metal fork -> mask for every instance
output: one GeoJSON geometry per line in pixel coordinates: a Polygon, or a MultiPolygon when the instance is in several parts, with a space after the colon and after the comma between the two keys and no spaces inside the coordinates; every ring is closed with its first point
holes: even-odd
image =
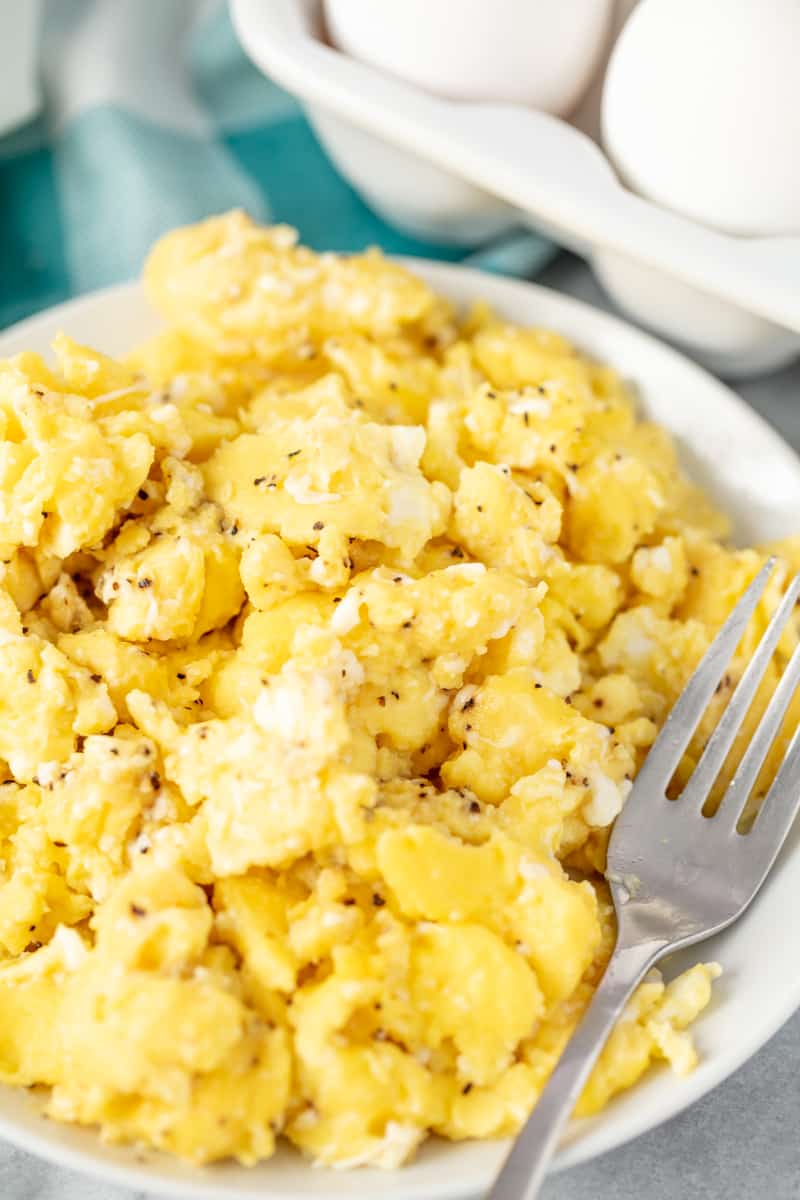
{"type": "Polygon", "coordinates": [[[606,1040],[637,984],[654,964],[665,955],[714,935],[737,919],[750,904],[770,871],[800,806],[800,728],[794,733],[780,768],[748,833],[738,831],[741,815],[800,680],[800,645],[794,652],[714,816],[703,816],[703,809],[799,597],[800,575],[792,580],[680,797],[668,800],[667,787],[766,587],[775,560],[770,558],[741,597],[677,701],[641,769],[609,841],[606,874],[615,907],[618,929],[616,946],[604,976],[586,1012],[500,1172],[487,1200],[532,1200],[537,1195],[559,1135],[606,1040]]]}

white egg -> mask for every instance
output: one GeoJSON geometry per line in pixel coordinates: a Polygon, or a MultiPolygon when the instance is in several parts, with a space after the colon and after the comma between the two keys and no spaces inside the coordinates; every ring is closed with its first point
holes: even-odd
{"type": "Polygon", "coordinates": [[[521,103],[559,116],[571,113],[589,87],[606,45],[614,0],[326,0],[325,9],[328,31],[334,44],[352,56],[389,72],[431,92],[451,99],[521,103]]]}
{"type": "Polygon", "coordinates": [[[800,232],[800,1],[791,0],[641,0],[617,41],[606,75],[602,117],[604,146],[621,178],[632,190],[670,209],[723,232],[746,235],[800,232]]]}

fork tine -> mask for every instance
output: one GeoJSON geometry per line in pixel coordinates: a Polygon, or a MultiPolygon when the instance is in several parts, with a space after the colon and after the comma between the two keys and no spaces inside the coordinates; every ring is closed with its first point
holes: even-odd
{"type": "Polygon", "coordinates": [[[774,614],[729,703],[708,742],[681,796],[682,801],[702,806],[728,754],[772,658],[781,634],[794,610],[800,591],[800,575],[796,575],[791,582],[780,605],[774,614]]]}
{"type": "Polygon", "coordinates": [[[765,876],[771,867],[800,809],[800,724],[794,733],[782,764],[768,792],[756,817],[754,825],[747,840],[752,839],[754,851],[761,850],[765,876]]]}
{"type": "Polygon", "coordinates": [[[775,557],[770,557],[745,591],[717,635],[674,706],[637,776],[636,791],[643,793],[647,790],[664,792],[739,642],[764,590],[775,563],[775,557]]]}
{"type": "Polygon", "coordinates": [[[800,682],[800,644],[794,652],[748,747],[740,762],[714,819],[734,830],[772,744],[780,729],[793,696],[800,682]]]}

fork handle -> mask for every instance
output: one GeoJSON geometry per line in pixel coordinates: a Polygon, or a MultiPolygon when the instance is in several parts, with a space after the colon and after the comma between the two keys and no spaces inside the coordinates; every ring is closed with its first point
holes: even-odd
{"type": "Polygon", "coordinates": [[[562,1127],[573,1111],[582,1089],[608,1037],[636,986],[664,951],[663,943],[649,943],[626,946],[618,944],[601,982],[576,1031],[567,1045],[533,1111],[517,1138],[486,1200],[533,1200],[538,1194],[562,1127]]]}

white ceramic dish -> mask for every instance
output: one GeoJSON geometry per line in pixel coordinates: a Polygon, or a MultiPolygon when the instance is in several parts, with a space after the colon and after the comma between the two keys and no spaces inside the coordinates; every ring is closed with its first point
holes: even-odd
{"type": "MultiPolygon", "coordinates": [[[[599,146],[597,113],[602,72],[571,123],[517,104],[466,103],[442,99],[334,50],[320,38],[319,0],[231,0],[231,10],[241,42],[257,66],[300,99],[331,158],[367,200],[390,220],[428,238],[470,245],[492,237],[525,218],[595,263],[601,280],[626,312],[675,339],[723,374],[748,375],[777,367],[800,352],[800,236],[736,237],[720,233],[635,195],[621,183],[599,146]]],[[[637,0],[617,0],[616,31],[637,0]]]]}
{"type": "MultiPolygon", "coordinates": [[[[800,461],[776,433],[721,384],[675,352],[620,321],[548,290],[454,267],[418,262],[415,268],[435,286],[459,302],[481,296],[510,319],[559,329],[592,355],[612,363],[639,387],[643,410],[675,433],[688,470],[733,514],[742,540],[760,540],[786,535],[800,527],[800,461]]],[[[714,1087],[753,1054],[800,1005],[800,934],[786,916],[796,909],[800,895],[800,829],[789,842],[759,900],[740,922],[715,941],[676,958],[674,970],[701,958],[719,960],[725,968],[713,1005],[695,1026],[702,1060],[694,1075],[680,1081],[665,1070],[651,1073],[642,1085],[614,1101],[602,1116],[571,1125],[553,1169],[574,1165],[613,1148],[669,1118],[714,1087]]],[[[266,1200],[345,1200],[463,1200],[482,1194],[504,1156],[500,1143],[429,1143],[415,1163],[393,1174],[366,1168],[355,1172],[312,1171],[300,1157],[287,1151],[252,1171],[230,1165],[197,1171],[156,1154],[102,1145],[94,1132],[43,1120],[33,1097],[14,1089],[0,1088],[0,1136],[53,1161],[147,1193],[222,1200],[254,1196],[266,1200]]],[[[44,352],[59,329],[111,353],[122,352],[158,327],[137,285],[126,285],[74,301],[17,325],[0,336],[0,357],[28,348],[44,352]]]]}

